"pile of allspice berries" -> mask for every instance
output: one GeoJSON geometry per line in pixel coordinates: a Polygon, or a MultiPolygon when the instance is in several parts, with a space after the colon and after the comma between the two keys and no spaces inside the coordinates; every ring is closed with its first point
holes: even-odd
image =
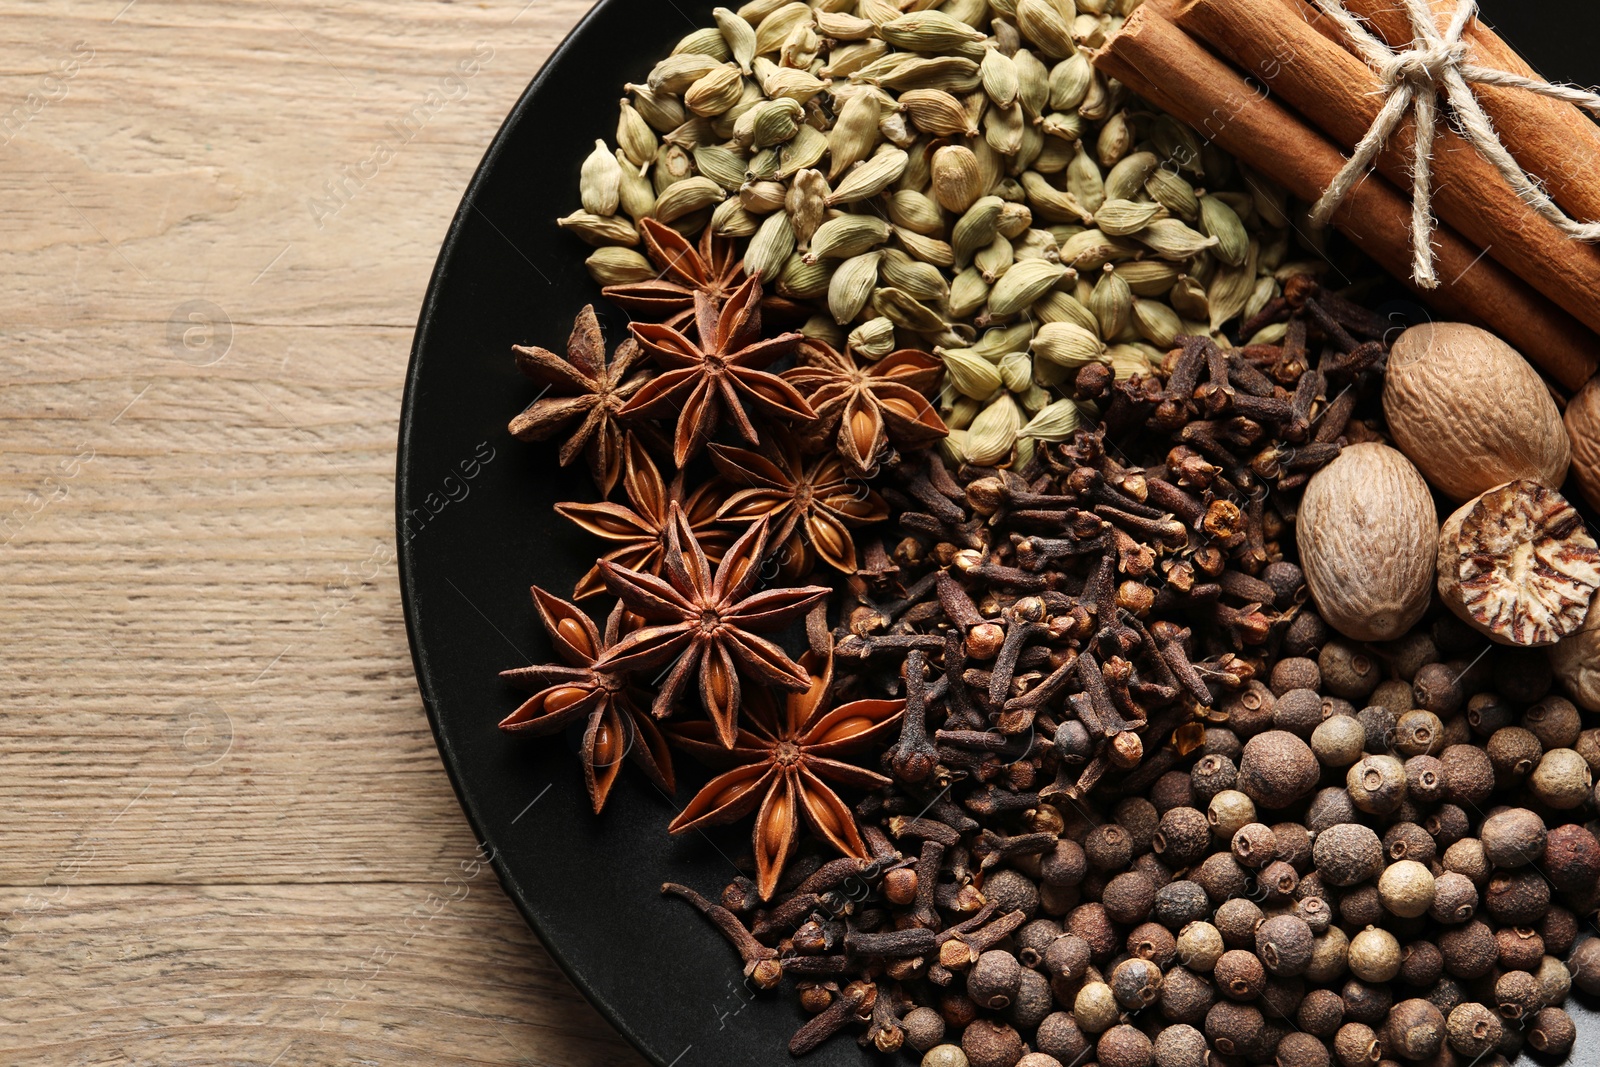
{"type": "Polygon", "coordinates": [[[918,1008],[904,1020],[908,1039],[930,1067],[1083,1067],[1219,1067],[1230,1064],[1275,1064],[1279,1067],[1507,1064],[1524,1049],[1557,1061],[1571,1053],[1577,1031],[1564,1005],[1572,986],[1600,994],[1600,940],[1583,940],[1600,897],[1600,845],[1591,829],[1600,729],[1584,729],[1577,707],[1552,690],[1552,672],[1537,652],[1495,647],[1446,612],[1392,642],[1363,646],[1340,638],[1310,611],[1299,617],[1269,678],[1254,681],[1220,708],[1190,769],[1165,773],[1145,795],[1114,801],[1103,822],[1094,805],[1062,805],[1063,839],[1038,865],[1040,908],[1007,947],[982,956],[967,979],[968,996],[1006,974],[1012,1022],[1036,1026],[1029,1052],[1012,1026],[970,1026],[947,1044],[945,1021],[936,1010],[918,1008]],[[1058,1009],[1029,1019],[1024,969],[1042,976],[1058,1009]]]}

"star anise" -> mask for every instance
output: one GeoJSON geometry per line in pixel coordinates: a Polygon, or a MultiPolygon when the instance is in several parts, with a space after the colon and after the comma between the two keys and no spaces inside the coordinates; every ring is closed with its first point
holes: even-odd
{"type": "Polygon", "coordinates": [[[858,366],[853,357],[816,340],[806,340],[798,346],[798,365],[783,373],[783,378],[798,387],[816,411],[818,421],[805,428],[806,433],[830,441],[855,472],[869,471],[889,444],[907,450],[923,448],[948,435],[948,429],[924,394],[938,385],[943,372],[941,363],[930,354],[910,349],[901,349],[870,365],[858,366]]]}
{"type": "Polygon", "coordinates": [[[524,441],[543,441],[578,422],[558,452],[559,464],[566,466],[584,450],[592,475],[604,495],[609,493],[619,478],[625,434],[617,419],[624,406],[654,375],[649,369],[627,376],[644,353],[632,337],[619,343],[608,364],[604,339],[592,305],[587,305],[575,319],[565,358],[540,347],[512,346],[521,372],[548,388],[508,425],[511,434],[524,441]]]}
{"type": "Polygon", "coordinates": [[[665,325],[633,323],[629,329],[665,370],[633,395],[621,412],[626,417],[653,417],[671,412],[678,413],[673,458],[680,468],[705,443],[725,417],[748,443],[758,444],[761,440],[746,410],[747,404],[764,415],[803,421],[815,419],[815,412],[791,383],[762,369],[794,350],[803,336],[792,332],[765,339],[760,337],[760,280],[748,278],[719,309],[716,301],[702,291],[694,293],[698,341],[693,341],[677,330],[665,325]]]}
{"type": "Polygon", "coordinates": [[[841,853],[865,859],[870,857],[849,808],[824,779],[859,788],[878,788],[888,784],[888,778],[842,759],[889,737],[903,714],[905,700],[858,700],[835,707],[831,701],[832,657],[820,660],[810,651],[801,659],[810,683],[806,690],[788,695],[780,712],[770,694],[753,695],[732,749],[719,748],[709,722],[688,722],[671,731],[673,742],[712,765],[735,764],[734,768],[710,780],[669,826],[671,834],[734,821],[759,806],[752,837],[757,865],[757,885],[763,900],[771,897],[783,868],[798,843],[801,820],[841,853]]]}
{"type": "Polygon", "coordinates": [[[596,814],[601,812],[626,754],[657,785],[669,793],[675,789],[670,753],[658,727],[639,706],[637,689],[630,687],[627,672],[617,668],[610,657],[620,638],[624,612],[619,608],[611,613],[603,638],[592,620],[574,606],[537,587],[531,588],[535,605],[557,655],[569,665],[537,665],[504,671],[500,677],[536,692],[499,724],[503,730],[540,735],[556,733],[586,714],[587,724],[580,749],[586,785],[596,814]]]}
{"type": "Polygon", "coordinates": [[[695,293],[705,293],[719,308],[745,279],[742,257],[737,254],[733,240],[717,236],[708,225],[700,238],[698,249],[674,229],[648,217],[638,222],[646,253],[660,272],[654,280],[604,287],[602,294],[640,321],[659,323],[679,331],[691,324],[695,316],[695,293]]]}
{"type": "Polygon", "coordinates": [[[712,462],[730,484],[752,486],[732,493],[717,511],[718,520],[748,522],[764,517],[771,519],[770,541],[784,546],[783,574],[797,577],[810,572],[814,553],[835,569],[849,574],[857,571],[857,553],[849,528],[887,519],[889,512],[885,500],[865,483],[852,476],[841,457],[831,452],[806,462],[793,439],[785,439],[770,448],[766,454],[720,445],[711,445],[712,462]]]}
{"type": "MultiPolygon", "coordinates": [[[[630,506],[604,501],[593,504],[567,502],[557,503],[554,510],[590,533],[617,546],[603,557],[616,565],[659,576],[667,537],[671,504],[680,504],[697,541],[712,563],[719,561],[732,539],[731,533],[716,527],[717,487],[708,481],[685,495],[683,471],[679,471],[670,485],[664,482],[652,457],[639,441],[630,438],[625,450],[623,484],[630,506]]],[[[574,599],[581,600],[604,591],[605,584],[598,561],[575,586],[574,599]]]]}
{"type": "Polygon", "coordinates": [[[651,708],[658,719],[669,715],[691,676],[698,673],[701,700],[725,747],[733,747],[741,699],[741,673],[760,685],[796,690],[807,688],[809,677],[780,647],[751,632],[781,629],[828,595],[827,587],[811,586],[752,591],[760,577],[769,524],[764,519],[754,524],[729,549],[714,572],[681,507],[673,503],[660,577],[621,567],[608,560],[599,561],[607,589],[631,611],[651,624],[628,635],[610,652],[613,669],[637,670],[675,660],[651,708]]]}

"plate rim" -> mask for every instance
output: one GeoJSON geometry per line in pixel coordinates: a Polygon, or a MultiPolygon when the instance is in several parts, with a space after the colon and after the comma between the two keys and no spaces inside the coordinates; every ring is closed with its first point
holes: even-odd
{"type": "Polygon", "coordinates": [[[637,1035],[614,1004],[603,997],[546,934],[543,925],[519,891],[499,849],[493,847],[483,829],[484,821],[458,773],[458,756],[443,729],[430,679],[428,657],[419,638],[416,616],[416,562],[406,528],[408,482],[404,475],[412,464],[414,430],[420,402],[418,366],[430,337],[440,292],[470,211],[476,210],[477,195],[505,149],[512,129],[519,124],[557,65],[602,12],[619,0],[596,0],[553,49],[507,113],[468,182],[435,259],[419,313],[407,365],[397,437],[395,476],[395,508],[396,556],[403,616],[416,684],[442,764],[458,802],[479,847],[490,844],[488,862],[500,886],[539,941],[541,947],[585,999],[636,1052],[656,1067],[669,1067],[637,1035]]]}

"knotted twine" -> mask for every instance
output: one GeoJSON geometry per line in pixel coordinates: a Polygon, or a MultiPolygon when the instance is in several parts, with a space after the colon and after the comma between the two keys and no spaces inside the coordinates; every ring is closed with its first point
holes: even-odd
{"type": "Polygon", "coordinates": [[[1439,283],[1434,271],[1431,163],[1442,91],[1453,110],[1461,132],[1525,203],[1569,236],[1583,241],[1600,241],[1600,223],[1575,221],[1564,213],[1537,182],[1526,173],[1504,146],[1468,83],[1520,89],[1557,99],[1600,115],[1600,95],[1569,85],[1549,83],[1472,64],[1462,36],[1477,12],[1477,0],[1461,0],[1445,31],[1439,31],[1428,0],[1402,0],[1415,36],[1410,48],[1395,52],[1343,6],[1341,0],[1313,0],[1346,34],[1361,59],[1382,79],[1387,99],[1374,122],[1313,209],[1312,220],[1324,225],[1367,172],[1408,113],[1414,113],[1415,137],[1412,208],[1413,281],[1422,288],[1435,289],[1439,283]]]}

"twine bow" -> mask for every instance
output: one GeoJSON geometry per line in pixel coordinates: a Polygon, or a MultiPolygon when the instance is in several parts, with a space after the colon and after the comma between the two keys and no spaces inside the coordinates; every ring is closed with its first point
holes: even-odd
{"type": "Polygon", "coordinates": [[[1368,132],[1313,209],[1312,220],[1325,224],[1368,170],[1408,113],[1415,113],[1412,215],[1413,281],[1422,288],[1437,288],[1432,247],[1431,165],[1441,91],[1453,110],[1462,134],[1497,171],[1524,202],[1572,238],[1600,242],[1600,223],[1581,222],[1568,217],[1504,147],[1468,83],[1515,88],[1551,97],[1600,115],[1600,96],[1574,86],[1544,82],[1471,64],[1462,36],[1477,12],[1477,0],[1461,0],[1447,27],[1441,33],[1427,0],[1401,0],[1415,35],[1411,48],[1396,52],[1343,7],[1341,0],[1315,0],[1316,5],[1340,27],[1364,62],[1383,80],[1387,99],[1368,132]]]}

